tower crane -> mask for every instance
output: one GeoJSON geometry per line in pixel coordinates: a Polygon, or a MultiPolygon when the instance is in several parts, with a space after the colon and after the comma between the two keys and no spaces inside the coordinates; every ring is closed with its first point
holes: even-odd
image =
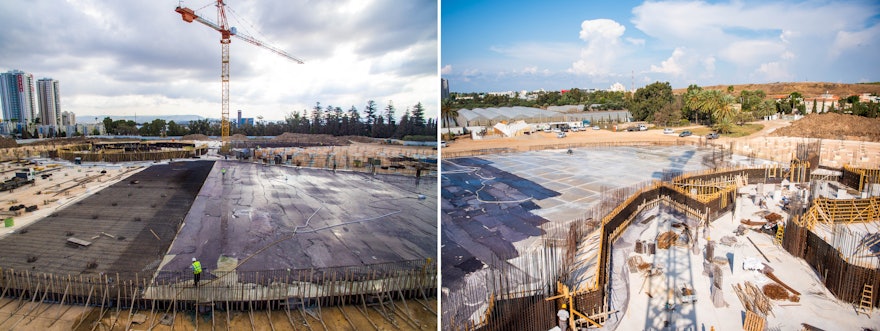
{"type": "Polygon", "coordinates": [[[224,144],[228,143],[230,130],[229,119],[229,83],[230,79],[229,75],[230,71],[229,60],[229,46],[232,36],[273,52],[296,63],[303,64],[303,61],[286,53],[286,52],[245,34],[238,33],[235,27],[230,27],[226,17],[224,0],[216,0],[217,14],[217,21],[220,23],[215,23],[197,15],[194,10],[180,5],[174,10],[181,15],[183,20],[188,23],[196,21],[205,25],[221,33],[221,39],[220,39],[222,58],[221,74],[222,90],[221,129],[221,139],[224,144]]]}

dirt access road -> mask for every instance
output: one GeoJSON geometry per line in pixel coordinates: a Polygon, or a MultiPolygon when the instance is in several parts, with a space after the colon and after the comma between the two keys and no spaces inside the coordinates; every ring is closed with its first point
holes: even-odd
{"type": "MultiPolygon", "coordinates": [[[[442,154],[452,155],[485,149],[506,148],[513,148],[521,150],[527,150],[533,147],[549,145],[561,146],[583,144],[608,145],[643,142],[668,142],[672,143],[679,140],[694,143],[704,138],[699,136],[679,137],[678,135],[681,131],[699,128],[704,126],[688,126],[674,129],[674,134],[664,134],[659,128],[638,132],[615,131],[610,127],[606,129],[569,132],[565,138],[557,138],[555,133],[536,132],[534,134],[508,138],[492,138],[481,140],[473,140],[468,137],[462,137],[450,142],[447,147],[441,149],[442,154]]],[[[738,138],[719,138],[718,142],[722,143],[730,139],[747,139],[766,136],[777,128],[790,125],[790,121],[785,120],[761,121],[764,128],[758,132],[746,137],[738,138]]]]}

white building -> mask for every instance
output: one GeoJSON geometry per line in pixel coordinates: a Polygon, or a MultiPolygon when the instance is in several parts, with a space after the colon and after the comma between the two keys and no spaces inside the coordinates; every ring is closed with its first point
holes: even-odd
{"type": "Polygon", "coordinates": [[[805,113],[818,113],[827,112],[833,107],[839,107],[838,103],[839,97],[829,94],[826,90],[826,93],[819,95],[821,96],[810,98],[804,98],[803,103],[805,107],[805,113]],[[815,109],[813,109],[814,103],[816,104],[815,109]]]}

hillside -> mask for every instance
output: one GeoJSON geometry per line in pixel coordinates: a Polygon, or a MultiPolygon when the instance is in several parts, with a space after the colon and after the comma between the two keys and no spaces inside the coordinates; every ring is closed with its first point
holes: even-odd
{"type": "MultiPolygon", "coordinates": [[[[840,83],[818,82],[782,82],[780,83],[756,84],[748,84],[734,85],[734,91],[733,95],[739,95],[742,90],[763,90],[767,95],[784,94],[789,94],[797,91],[806,97],[817,96],[823,93],[827,92],[839,97],[843,97],[865,93],[869,93],[880,94],[880,84],[852,84],[840,83]]],[[[713,86],[702,86],[703,89],[710,89],[726,91],[729,85],[717,85],[713,86]]],[[[686,87],[672,90],[676,94],[683,94],[687,89],[686,87]]]]}
{"type": "Polygon", "coordinates": [[[810,114],[796,121],[792,122],[790,126],[780,128],[771,133],[772,136],[784,136],[814,138],[880,142],[880,118],[869,118],[851,115],[832,113],[824,113],[822,114],[810,114]]]}

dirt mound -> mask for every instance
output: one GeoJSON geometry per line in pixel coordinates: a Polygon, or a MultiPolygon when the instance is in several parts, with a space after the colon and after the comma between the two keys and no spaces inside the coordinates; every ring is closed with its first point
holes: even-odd
{"type": "Polygon", "coordinates": [[[316,145],[333,145],[337,146],[348,145],[353,141],[358,142],[372,142],[371,138],[356,136],[335,136],[324,134],[313,134],[291,133],[284,133],[271,139],[271,141],[275,142],[294,143],[316,145]]]}
{"type": "Polygon", "coordinates": [[[830,139],[880,142],[880,118],[869,118],[852,115],[832,113],[824,113],[822,114],[810,114],[799,120],[795,121],[789,126],[780,128],[771,133],[772,136],[785,136],[830,139]]]}
{"type": "MultiPolygon", "coordinates": [[[[80,144],[85,143],[90,141],[94,142],[99,141],[105,141],[109,139],[103,139],[80,137],[72,137],[68,138],[64,138],[57,138],[45,139],[28,143],[27,146],[52,146],[74,144],[80,144]]],[[[2,147],[6,147],[4,144],[2,147]]],[[[17,147],[16,145],[12,147],[17,147]]]]}
{"type": "Polygon", "coordinates": [[[18,147],[18,143],[13,139],[12,138],[0,137],[0,148],[9,148],[18,147]]]}
{"type": "MultiPolygon", "coordinates": [[[[741,90],[762,90],[768,95],[776,95],[789,94],[794,92],[798,92],[807,97],[813,97],[827,92],[836,96],[844,98],[853,95],[858,95],[864,93],[875,93],[880,94],[880,84],[854,84],[821,82],[777,82],[779,83],[757,84],[746,84],[734,85],[734,95],[739,97],[741,90]]],[[[703,89],[710,90],[720,90],[726,92],[729,85],[716,85],[714,86],[703,86],[703,89]]],[[[682,94],[686,92],[686,87],[682,88],[674,89],[673,93],[678,94],[682,94]]]]}
{"type": "Polygon", "coordinates": [[[181,138],[181,140],[195,140],[200,141],[211,140],[209,137],[203,134],[189,134],[191,135],[186,135],[181,138]]]}

